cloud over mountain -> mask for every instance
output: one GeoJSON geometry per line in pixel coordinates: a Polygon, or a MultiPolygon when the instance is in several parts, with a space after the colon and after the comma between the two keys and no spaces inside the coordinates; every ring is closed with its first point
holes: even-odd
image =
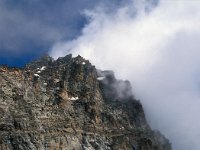
{"type": "Polygon", "coordinates": [[[85,13],[91,21],[86,25],[82,31],[82,35],[73,40],[61,41],[56,43],[53,47],[50,53],[55,58],[59,57],[71,52],[75,55],[79,54],[90,60],[100,68],[107,69],[111,69],[115,71],[117,76],[131,81],[137,97],[141,98],[143,104],[145,108],[147,116],[153,128],[159,129],[167,135],[173,144],[175,150],[187,150],[189,149],[198,150],[200,145],[198,141],[200,128],[200,122],[198,119],[200,99],[199,76],[199,70],[200,62],[198,58],[200,54],[199,48],[200,30],[199,31],[200,21],[200,2],[195,0],[187,1],[167,1],[163,0],[156,6],[151,3],[136,1],[131,4],[118,8],[117,12],[113,14],[106,14],[103,7],[98,7],[85,13]]]}
{"type": "Polygon", "coordinates": [[[23,64],[25,63],[21,60],[26,60],[33,59],[47,52],[52,45],[56,42],[62,40],[69,40],[74,38],[79,35],[82,28],[87,22],[87,20],[83,14],[84,9],[92,9],[98,5],[106,5],[108,10],[114,10],[128,0],[121,2],[121,0],[110,0],[112,1],[103,0],[100,2],[97,0],[72,0],[74,1],[62,0],[55,1],[53,0],[44,1],[38,0],[28,0],[30,1],[22,0],[17,1],[13,0],[0,0],[0,60],[0,64],[5,63],[16,65],[19,65],[18,61],[23,64]]]}

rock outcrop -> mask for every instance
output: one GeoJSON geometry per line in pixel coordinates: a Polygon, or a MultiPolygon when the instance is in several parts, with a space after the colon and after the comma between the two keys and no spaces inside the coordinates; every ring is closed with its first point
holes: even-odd
{"type": "Polygon", "coordinates": [[[129,81],[116,80],[112,71],[99,71],[86,60],[80,56],[73,58],[71,54],[65,57],[54,60],[49,56],[44,57],[39,60],[29,64],[23,68],[11,68],[4,66],[0,67],[0,149],[3,150],[171,150],[171,145],[165,137],[157,131],[152,131],[145,119],[144,111],[140,102],[134,98],[129,81]]]}

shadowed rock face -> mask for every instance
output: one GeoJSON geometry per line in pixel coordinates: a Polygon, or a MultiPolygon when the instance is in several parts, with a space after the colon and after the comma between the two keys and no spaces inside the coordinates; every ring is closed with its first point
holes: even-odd
{"type": "Polygon", "coordinates": [[[44,57],[39,60],[29,64],[24,69],[10,68],[4,66],[0,67],[0,150],[78,150],[171,150],[171,146],[168,140],[157,131],[152,131],[146,121],[142,106],[139,101],[136,100],[131,92],[131,87],[129,82],[115,79],[113,72],[109,71],[99,71],[86,60],[79,56],[73,59],[71,54],[66,56],[55,61],[49,57],[44,57]]]}

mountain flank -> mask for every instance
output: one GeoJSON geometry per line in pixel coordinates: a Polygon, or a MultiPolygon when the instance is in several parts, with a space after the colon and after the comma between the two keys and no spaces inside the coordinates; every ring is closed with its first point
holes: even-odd
{"type": "Polygon", "coordinates": [[[11,68],[4,66],[0,66],[0,149],[3,150],[171,150],[171,143],[158,131],[153,131],[147,123],[141,103],[135,99],[129,82],[116,79],[112,71],[105,71],[97,70],[91,63],[80,56],[73,58],[71,54],[56,60],[48,56],[42,58],[27,65],[23,68],[11,68]]]}

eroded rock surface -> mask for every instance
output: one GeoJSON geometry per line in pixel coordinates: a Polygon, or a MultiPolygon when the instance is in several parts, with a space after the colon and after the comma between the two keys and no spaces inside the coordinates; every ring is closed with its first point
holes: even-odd
{"type": "Polygon", "coordinates": [[[50,57],[44,57],[39,60],[32,63],[21,69],[17,68],[9,68],[5,66],[0,67],[0,149],[3,150],[171,150],[171,146],[168,140],[157,131],[152,131],[146,121],[142,106],[139,101],[134,99],[129,81],[116,80],[112,71],[99,71],[86,60],[79,56],[73,59],[70,54],[65,57],[54,60],[50,57]]]}

